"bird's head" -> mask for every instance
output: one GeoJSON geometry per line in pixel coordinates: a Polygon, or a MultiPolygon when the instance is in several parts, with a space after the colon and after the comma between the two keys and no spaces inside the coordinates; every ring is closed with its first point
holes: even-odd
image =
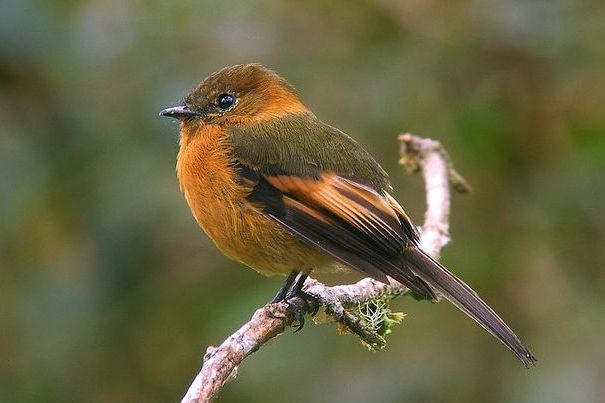
{"type": "Polygon", "coordinates": [[[194,124],[207,124],[224,125],[260,121],[280,117],[287,114],[294,113],[308,112],[307,108],[302,103],[293,87],[284,79],[276,73],[258,64],[243,64],[224,68],[210,75],[188,94],[182,104],[162,110],[159,115],[179,119],[183,125],[194,124]]]}

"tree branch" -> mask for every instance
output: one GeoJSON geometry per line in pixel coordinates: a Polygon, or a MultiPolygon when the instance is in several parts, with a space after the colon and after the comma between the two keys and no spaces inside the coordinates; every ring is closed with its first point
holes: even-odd
{"type": "MultiPolygon", "coordinates": [[[[427,209],[424,224],[421,230],[421,248],[437,259],[441,250],[449,241],[450,185],[456,190],[462,193],[470,191],[468,184],[454,169],[447,153],[439,142],[407,134],[399,135],[401,157],[400,162],[408,173],[422,172],[425,184],[427,209]]],[[[256,311],[250,321],[225,340],[219,347],[209,347],[203,359],[203,365],[183,398],[182,403],[207,402],[214,398],[223,385],[229,380],[236,376],[238,367],[245,358],[257,350],[269,340],[281,334],[294,320],[285,302],[274,304],[268,304],[256,311]]],[[[364,302],[378,298],[385,300],[389,300],[407,292],[407,288],[397,282],[387,285],[369,278],[364,279],[352,285],[327,286],[310,277],[305,284],[304,290],[318,299],[326,314],[338,322],[349,331],[357,335],[372,348],[379,349],[385,345],[385,340],[375,329],[350,309],[364,302]]],[[[303,310],[307,309],[306,304],[298,297],[289,301],[296,304],[303,310]]]]}

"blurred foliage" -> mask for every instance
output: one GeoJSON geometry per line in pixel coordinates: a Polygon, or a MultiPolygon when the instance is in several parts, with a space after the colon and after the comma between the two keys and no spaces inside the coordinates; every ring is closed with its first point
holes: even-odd
{"type": "MultiPolygon", "coordinates": [[[[159,110],[174,103],[208,73],[227,65],[258,60],[287,77],[318,116],[362,141],[392,175],[397,195],[418,222],[422,221],[424,191],[419,177],[405,176],[398,165],[396,135],[404,130],[443,141],[457,167],[474,187],[474,194],[453,199],[452,241],[442,259],[483,295],[521,335],[540,360],[536,369],[526,370],[498,343],[448,303],[436,305],[400,297],[393,308],[408,313],[405,325],[390,335],[387,349],[372,354],[349,336],[338,336],[333,325],[311,326],[295,336],[289,332],[245,362],[236,381],[224,387],[221,402],[319,401],[324,402],[597,402],[605,393],[605,270],[605,40],[605,2],[595,0],[463,1],[458,2],[377,0],[284,2],[256,0],[243,2],[76,0],[7,0],[1,4],[0,29],[0,402],[87,402],[174,401],[182,395],[200,363],[203,347],[220,342],[271,297],[283,279],[266,279],[222,257],[195,224],[178,189],[174,171],[178,126],[157,116],[159,110]]],[[[353,277],[332,277],[329,282],[354,281],[353,277]]]]}

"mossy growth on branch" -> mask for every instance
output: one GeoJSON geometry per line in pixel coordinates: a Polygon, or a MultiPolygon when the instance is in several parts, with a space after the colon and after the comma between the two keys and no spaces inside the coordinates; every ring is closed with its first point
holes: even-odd
{"type": "MultiPolygon", "coordinates": [[[[370,327],[378,334],[383,337],[391,333],[394,326],[398,324],[401,324],[406,315],[404,312],[393,312],[390,308],[388,301],[378,298],[374,298],[362,303],[359,303],[356,309],[356,314],[370,327]]],[[[374,351],[382,349],[386,345],[373,345],[362,340],[362,343],[369,349],[374,351]]]]}

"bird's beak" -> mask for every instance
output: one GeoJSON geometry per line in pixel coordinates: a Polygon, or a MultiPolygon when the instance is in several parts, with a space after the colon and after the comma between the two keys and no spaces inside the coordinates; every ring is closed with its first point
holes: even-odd
{"type": "Polygon", "coordinates": [[[158,115],[177,119],[185,118],[189,118],[202,115],[201,113],[195,110],[191,110],[188,106],[184,105],[180,105],[168,108],[162,110],[158,115]]]}

